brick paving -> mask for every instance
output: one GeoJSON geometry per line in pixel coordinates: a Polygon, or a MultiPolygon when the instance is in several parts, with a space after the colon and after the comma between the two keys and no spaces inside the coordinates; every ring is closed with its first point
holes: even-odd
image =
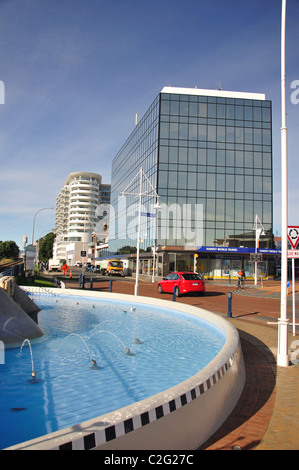
{"type": "MultiPolygon", "coordinates": [[[[275,321],[280,315],[279,282],[265,282],[262,289],[249,284],[247,288],[237,293],[235,286],[219,282],[207,281],[206,286],[206,295],[201,297],[193,296],[178,297],[177,302],[183,302],[209,310],[223,316],[227,316],[227,295],[228,291],[233,291],[232,310],[232,318],[228,319],[236,326],[240,335],[246,368],[246,383],[241,398],[230,416],[223,425],[201,448],[207,450],[230,450],[234,449],[253,450],[299,450],[299,363],[291,363],[287,368],[276,366],[277,342],[277,325],[268,325],[266,321],[275,321]]],[[[172,300],[172,294],[157,294],[157,283],[139,281],[139,295],[172,300]]],[[[113,292],[128,294],[134,294],[134,280],[114,280],[112,285],[113,292]]],[[[299,335],[297,326],[297,333],[294,337],[290,328],[289,338],[290,350],[299,350],[299,335]]],[[[94,279],[93,288],[97,290],[109,291],[109,281],[98,281],[94,279]]],[[[65,280],[66,287],[73,288],[78,288],[78,282],[74,280],[65,280]]],[[[296,317],[298,322],[298,309],[296,309],[296,317]]],[[[291,311],[289,306],[289,317],[291,317],[291,311]]],[[[86,288],[90,287],[87,281],[86,288]]]]}
{"type": "Polygon", "coordinates": [[[241,334],[242,349],[246,366],[246,382],[243,393],[237,405],[231,415],[224,424],[201,448],[207,450],[232,450],[238,448],[245,450],[252,450],[256,449],[266,431],[270,421],[274,407],[276,391],[275,390],[275,378],[273,374],[272,369],[264,355],[241,334]]]}

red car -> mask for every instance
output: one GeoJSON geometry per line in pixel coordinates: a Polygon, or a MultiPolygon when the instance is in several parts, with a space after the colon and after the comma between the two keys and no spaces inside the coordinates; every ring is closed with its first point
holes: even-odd
{"type": "Polygon", "coordinates": [[[173,293],[173,289],[175,288],[175,295],[178,296],[188,293],[198,293],[205,294],[205,284],[202,275],[197,273],[187,272],[172,272],[166,276],[163,280],[159,281],[158,286],[159,293],[173,293]]]}

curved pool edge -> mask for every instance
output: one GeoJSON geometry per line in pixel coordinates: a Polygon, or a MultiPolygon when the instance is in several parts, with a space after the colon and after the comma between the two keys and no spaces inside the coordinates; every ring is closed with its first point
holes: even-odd
{"type": "Polygon", "coordinates": [[[244,388],[246,375],[239,335],[235,327],[225,319],[209,311],[185,304],[164,300],[121,294],[73,289],[41,289],[32,288],[27,291],[60,295],[92,297],[158,306],[194,315],[214,325],[225,333],[227,339],[219,354],[202,370],[183,382],[165,391],[128,406],[70,427],[6,448],[10,450],[87,450],[91,449],[148,450],[193,450],[199,448],[209,437],[215,433],[232,412],[238,401],[244,388]]]}

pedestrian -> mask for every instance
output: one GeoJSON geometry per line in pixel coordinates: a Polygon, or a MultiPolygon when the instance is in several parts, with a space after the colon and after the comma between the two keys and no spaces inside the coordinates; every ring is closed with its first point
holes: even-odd
{"type": "Polygon", "coordinates": [[[243,282],[243,281],[245,278],[245,274],[243,270],[240,270],[238,273],[238,282],[237,286],[240,287],[242,286],[243,282]]]}

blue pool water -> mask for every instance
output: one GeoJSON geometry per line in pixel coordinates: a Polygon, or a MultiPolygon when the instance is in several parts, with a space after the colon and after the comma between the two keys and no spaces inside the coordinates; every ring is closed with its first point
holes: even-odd
{"type": "Polygon", "coordinates": [[[0,366],[0,445],[1,449],[84,421],[131,404],[167,389],[187,379],[203,368],[218,354],[225,342],[224,334],[212,325],[189,315],[157,307],[92,298],[34,295],[34,301],[42,309],[39,315],[39,324],[46,333],[41,339],[31,342],[33,364],[36,378],[31,378],[32,364],[29,345],[25,344],[21,352],[19,348],[5,350],[5,364],[0,366]],[[95,360],[97,368],[92,366],[91,358],[95,360]],[[128,348],[132,355],[126,354],[128,348]],[[136,343],[134,337],[141,343],[136,343]]]}

